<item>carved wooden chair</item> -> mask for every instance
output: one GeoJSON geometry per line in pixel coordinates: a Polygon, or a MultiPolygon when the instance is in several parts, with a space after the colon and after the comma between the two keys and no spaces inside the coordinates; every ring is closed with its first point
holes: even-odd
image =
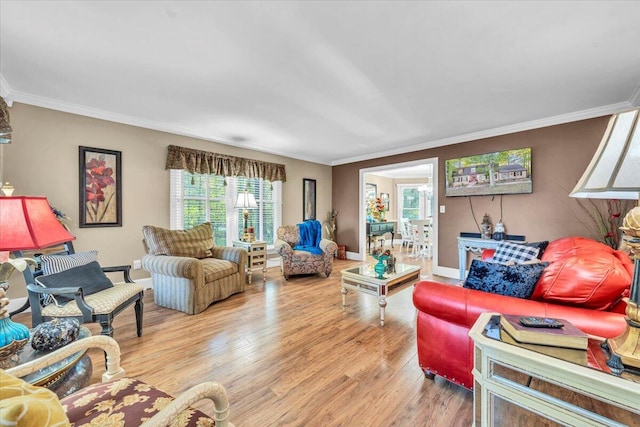
{"type": "MultiPolygon", "coordinates": [[[[82,323],[99,323],[102,327],[101,335],[113,336],[112,320],[115,316],[130,305],[135,303],[135,309],[137,332],[138,337],[142,335],[143,293],[143,287],[132,280],[130,276],[130,266],[99,267],[109,286],[96,292],[94,284],[83,280],[82,274],[73,270],[81,269],[82,265],[73,267],[81,254],[76,254],[71,242],[67,242],[56,250],[50,251],[45,255],[40,256],[41,261],[48,257],[63,257],[54,258],[60,265],[73,268],[64,270],[48,275],[48,271],[43,271],[43,261],[34,268],[26,268],[23,273],[27,285],[28,297],[28,303],[31,307],[32,319],[32,327],[55,318],[67,317],[75,318],[82,323]],[[111,284],[103,273],[119,272],[123,274],[124,281],[111,284]],[[53,286],[43,287],[42,282],[51,284],[56,280],[54,276],[68,274],[60,278],[61,286],[53,286]],[[66,304],[62,305],[59,300],[69,300],[66,304]]],[[[17,256],[26,256],[21,251],[17,256]]],[[[83,271],[90,267],[87,263],[87,267],[83,271]]],[[[23,310],[26,306],[17,311],[23,310]]]]}
{"type": "Polygon", "coordinates": [[[227,395],[224,386],[215,382],[203,382],[188,389],[176,398],[150,385],[132,378],[125,378],[125,372],[120,365],[120,349],[115,339],[105,336],[93,336],[75,341],[47,355],[27,363],[0,372],[0,425],[15,425],[17,419],[29,425],[70,425],[106,425],[165,426],[171,425],[233,427],[228,421],[229,407],[227,395]],[[93,384],[83,387],[69,395],[59,398],[53,391],[26,383],[20,378],[58,362],[76,353],[91,348],[99,348],[106,353],[106,371],[102,376],[102,383],[93,384]],[[215,413],[213,419],[199,410],[192,408],[194,404],[204,400],[213,401],[215,413]]]}

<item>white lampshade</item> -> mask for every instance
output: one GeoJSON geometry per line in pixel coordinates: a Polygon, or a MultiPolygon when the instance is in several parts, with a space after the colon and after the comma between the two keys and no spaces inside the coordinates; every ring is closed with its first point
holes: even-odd
{"type": "Polygon", "coordinates": [[[640,191],[640,133],[638,124],[640,109],[634,110],[614,115],[610,120],[602,140],[594,156],[582,177],[570,195],[579,198],[619,199],[638,199],[640,191]]]}
{"type": "Polygon", "coordinates": [[[245,190],[243,193],[239,193],[235,204],[233,208],[256,208],[258,207],[255,199],[253,195],[249,193],[245,190]]]}

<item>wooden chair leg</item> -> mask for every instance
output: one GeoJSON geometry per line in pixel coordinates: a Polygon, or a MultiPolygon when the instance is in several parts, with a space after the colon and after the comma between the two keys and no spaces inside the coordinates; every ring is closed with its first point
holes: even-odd
{"type": "Polygon", "coordinates": [[[142,297],[141,297],[136,301],[135,306],[135,314],[136,318],[137,336],[141,338],[142,332],[142,324],[143,306],[142,297]]]}
{"type": "Polygon", "coordinates": [[[113,334],[114,330],[111,324],[112,324],[112,318],[110,315],[109,317],[105,319],[101,319],[99,322],[102,327],[101,335],[106,335],[113,338],[113,334]]]}

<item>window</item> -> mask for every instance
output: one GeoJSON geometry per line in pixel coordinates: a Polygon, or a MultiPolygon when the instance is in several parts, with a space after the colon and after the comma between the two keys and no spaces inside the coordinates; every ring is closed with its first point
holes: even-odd
{"type": "Polygon", "coordinates": [[[215,244],[219,246],[231,246],[231,241],[240,239],[243,229],[243,209],[233,208],[238,194],[246,189],[254,196],[258,207],[249,211],[248,225],[254,228],[255,238],[267,242],[268,246],[273,246],[277,227],[281,224],[281,182],[271,182],[260,179],[248,179],[244,177],[224,177],[217,175],[192,174],[183,170],[171,170],[170,197],[171,212],[170,217],[170,228],[175,229],[187,229],[207,221],[212,224],[215,244]]]}
{"type": "Polygon", "coordinates": [[[431,203],[432,205],[431,194],[424,184],[410,184],[408,185],[398,185],[398,218],[405,218],[410,220],[415,219],[423,219],[431,216],[432,212],[431,203]]]}

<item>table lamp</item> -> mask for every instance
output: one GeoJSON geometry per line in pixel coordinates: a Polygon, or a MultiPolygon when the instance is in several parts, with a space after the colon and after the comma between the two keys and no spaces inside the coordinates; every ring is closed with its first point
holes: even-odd
{"type": "Polygon", "coordinates": [[[628,212],[623,221],[623,239],[630,248],[634,258],[634,269],[629,298],[625,298],[627,328],[620,336],[607,340],[603,347],[611,354],[607,363],[613,373],[621,374],[625,366],[640,368],[640,187],[640,174],[638,170],[640,163],[640,126],[638,125],[640,108],[614,115],[610,120],[602,140],[594,156],[582,177],[570,195],[574,197],[612,199],[638,199],[639,205],[628,212]]]}
{"type": "MultiPolygon", "coordinates": [[[[39,249],[70,241],[76,239],[62,225],[54,215],[46,197],[16,196],[14,197],[0,197],[0,272],[4,274],[0,278],[4,289],[8,288],[8,279],[14,268],[15,263],[1,262],[9,257],[9,252],[13,252],[16,257],[22,257],[21,251],[39,249]]],[[[0,302],[0,362],[15,355],[23,346],[28,336],[28,329],[23,325],[13,322],[4,307],[8,304],[8,298],[3,298],[0,302]]],[[[24,306],[13,314],[23,311],[28,307],[28,299],[24,306]]]]}
{"type": "Polygon", "coordinates": [[[242,241],[249,242],[253,240],[252,236],[248,232],[248,228],[249,208],[258,208],[254,195],[249,193],[246,188],[245,191],[241,193],[239,193],[235,204],[233,208],[239,208],[243,209],[244,222],[243,227],[243,235],[241,238],[242,241]]]}

